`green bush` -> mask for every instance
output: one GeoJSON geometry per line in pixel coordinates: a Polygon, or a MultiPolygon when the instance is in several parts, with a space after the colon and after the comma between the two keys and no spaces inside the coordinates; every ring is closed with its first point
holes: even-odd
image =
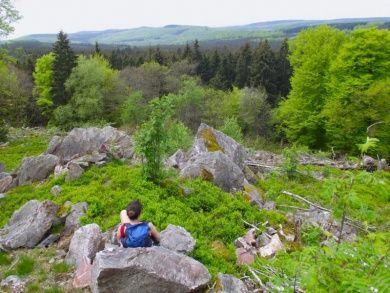
{"type": "Polygon", "coordinates": [[[64,262],[59,262],[61,263],[57,263],[53,265],[53,271],[56,273],[66,273],[70,271],[71,270],[71,266],[64,262]]]}
{"type": "Polygon", "coordinates": [[[229,117],[231,118],[227,118],[224,120],[224,124],[220,129],[220,131],[227,135],[231,137],[235,140],[240,143],[242,143],[243,139],[243,136],[241,128],[236,117],[229,117]]]}
{"type": "Polygon", "coordinates": [[[10,264],[11,263],[11,259],[9,255],[6,252],[0,251],[0,266],[6,266],[10,264]]]}
{"type": "Polygon", "coordinates": [[[72,182],[64,182],[64,178],[54,178],[43,184],[38,185],[18,187],[10,191],[8,196],[0,202],[0,226],[4,225],[9,219],[14,211],[31,199],[43,200],[48,198],[51,187],[57,184],[61,185],[62,191],[59,196],[51,199],[58,204],[62,205],[68,200],[74,203],[84,201],[89,204],[87,215],[82,219],[83,224],[96,223],[106,230],[113,227],[119,223],[119,212],[132,200],[139,199],[145,207],[141,218],[153,222],[159,230],[165,229],[168,224],[181,225],[198,241],[192,256],[207,266],[214,276],[219,271],[236,274],[237,270],[233,242],[236,238],[245,234],[247,228],[241,219],[254,223],[264,222],[268,220],[273,226],[285,221],[285,217],[275,211],[261,211],[250,205],[247,198],[239,194],[233,195],[225,192],[208,182],[200,180],[190,181],[179,181],[172,179],[162,187],[144,179],[141,168],[131,168],[117,161],[101,168],[93,167],[86,171],[80,179],[72,182]],[[189,195],[184,196],[179,185],[183,185],[192,191],[189,195]]]}
{"type": "Polygon", "coordinates": [[[131,94],[124,102],[121,108],[121,121],[122,125],[128,125],[134,128],[144,122],[147,117],[148,104],[146,102],[141,91],[136,91],[131,94]]]}
{"type": "Polygon", "coordinates": [[[136,144],[136,151],[141,157],[143,161],[143,168],[144,176],[151,181],[158,182],[162,176],[161,168],[163,157],[166,151],[167,141],[167,129],[166,131],[167,122],[172,114],[172,105],[171,100],[166,97],[152,100],[150,104],[151,110],[150,116],[148,121],[144,123],[134,136],[136,144]]]}
{"type": "Polygon", "coordinates": [[[16,265],[16,269],[15,270],[17,275],[20,276],[25,276],[31,273],[34,270],[35,262],[36,264],[35,259],[27,255],[22,255],[18,261],[16,265]]]}
{"type": "Polygon", "coordinates": [[[298,153],[295,147],[291,147],[293,148],[285,148],[282,153],[283,157],[282,172],[290,179],[294,178],[297,174],[298,162],[298,153]]]}
{"type": "Polygon", "coordinates": [[[164,149],[167,156],[171,155],[179,149],[187,150],[191,147],[193,140],[193,136],[190,129],[183,124],[182,122],[178,121],[174,121],[169,123],[167,127],[167,139],[165,143],[164,149]]]}

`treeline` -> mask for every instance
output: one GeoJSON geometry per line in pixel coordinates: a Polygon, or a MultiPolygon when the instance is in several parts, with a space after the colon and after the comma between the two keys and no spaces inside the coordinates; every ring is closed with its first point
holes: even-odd
{"type": "Polygon", "coordinates": [[[346,153],[370,153],[385,157],[390,154],[390,101],[389,97],[390,39],[388,30],[375,28],[359,28],[347,33],[326,25],[301,31],[297,37],[289,41],[285,40],[280,47],[272,48],[267,40],[263,40],[255,45],[247,44],[238,49],[203,50],[198,41],[176,50],[124,48],[111,51],[102,50],[97,43],[93,52],[78,54],[72,50],[66,35],[61,32],[51,51],[39,57],[34,64],[31,75],[28,74],[29,60],[24,53],[16,61],[5,54],[1,58],[0,68],[1,114],[4,122],[10,126],[33,125],[46,125],[69,129],[76,126],[110,124],[136,129],[149,118],[152,112],[150,102],[168,96],[175,106],[169,127],[183,134],[194,132],[200,123],[204,122],[221,129],[238,139],[249,141],[260,138],[275,142],[282,140],[307,146],[311,148],[346,153]]]}
{"type": "MultiPolygon", "coordinates": [[[[13,76],[13,82],[8,83],[8,98],[3,98],[4,110],[3,120],[10,126],[32,125],[52,125],[67,129],[85,123],[110,123],[118,125],[124,124],[121,109],[129,104],[129,98],[142,94],[142,100],[138,103],[145,105],[154,98],[181,92],[185,83],[191,79],[203,91],[215,91],[215,95],[222,98],[241,88],[249,87],[258,88],[266,93],[266,103],[273,107],[281,97],[289,92],[289,80],[291,72],[289,65],[287,39],[283,42],[280,48],[272,49],[267,40],[262,41],[256,46],[252,47],[249,43],[237,49],[202,50],[198,41],[177,50],[163,50],[157,47],[145,49],[133,48],[116,49],[110,52],[102,50],[97,43],[94,50],[85,54],[77,54],[72,49],[66,34],[60,32],[52,50],[34,59],[34,55],[18,49],[11,52],[14,58],[2,59],[3,66],[8,76],[13,76]],[[13,93],[13,89],[23,90],[23,95],[13,93]]],[[[189,127],[194,128],[193,121],[189,127]]],[[[195,123],[200,123],[200,117],[195,123]]]]}

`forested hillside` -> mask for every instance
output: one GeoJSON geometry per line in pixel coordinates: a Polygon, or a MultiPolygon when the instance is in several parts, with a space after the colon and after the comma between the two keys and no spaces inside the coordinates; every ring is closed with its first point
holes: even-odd
{"type": "MultiPolygon", "coordinates": [[[[384,26],[389,23],[390,18],[383,17],[381,18],[361,18],[345,19],[323,20],[288,20],[261,22],[238,26],[218,27],[175,25],[167,25],[163,27],[143,27],[131,29],[122,29],[98,31],[85,31],[73,33],[69,35],[70,40],[75,43],[84,44],[94,44],[96,41],[102,44],[113,45],[144,46],[161,46],[184,45],[197,39],[207,46],[227,45],[232,46],[242,45],[246,42],[252,43],[264,38],[280,40],[287,37],[293,37],[302,30],[321,25],[327,25],[344,30],[351,30],[358,26],[369,26],[371,25],[384,26]]],[[[54,43],[56,39],[55,34],[35,34],[16,39],[15,42],[28,41],[37,41],[43,43],[54,43]]]]}
{"type": "MultiPolygon", "coordinates": [[[[0,54],[0,292],[138,292],[183,292],[390,292],[390,166],[390,32],[383,23],[373,26],[360,23],[356,28],[343,21],[342,26],[317,23],[295,24],[282,22],[267,24],[272,26],[290,26],[291,35],[276,42],[263,36],[257,41],[250,40],[238,46],[211,46],[202,39],[193,39],[184,46],[112,47],[96,42],[93,47],[73,46],[70,37],[61,30],[50,47],[26,47],[4,46],[0,54]],[[143,205],[142,220],[151,221],[161,234],[160,245],[150,248],[120,248],[117,240],[119,213],[132,201],[138,199],[143,205]]],[[[0,19],[0,34],[7,35],[12,31],[12,23],[20,16],[11,6],[7,7],[9,19],[0,19]]],[[[237,30],[258,28],[269,29],[266,24],[254,24],[237,30]]],[[[181,27],[171,26],[166,30],[177,30],[181,27]]]]}

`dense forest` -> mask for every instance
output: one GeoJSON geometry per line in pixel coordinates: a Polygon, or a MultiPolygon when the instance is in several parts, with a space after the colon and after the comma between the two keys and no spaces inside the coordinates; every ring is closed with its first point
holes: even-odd
{"type": "Polygon", "coordinates": [[[29,52],[21,48],[2,54],[2,123],[9,126],[55,126],[66,130],[76,126],[109,123],[116,126],[123,125],[135,130],[148,116],[148,103],[155,98],[174,96],[178,103],[174,120],[186,127],[187,131],[195,131],[201,121],[218,128],[234,122],[248,140],[255,137],[280,142],[297,143],[314,149],[331,150],[336,153],[359,154],[359,145],[375,138],[376,149],[370,148],[371,153],[386,158],[389,154],[389,114],[388,88],[389,30],[372,28],[358,28],[348,33],[325,25],[305,30],[292,40],[285,40],[273,48],[266,39],[254,45],[248,43],[237,49],[222,48],[204,51],[198,41],[176,49],[161,49],[157,47],[104,50],[96,43],[94,50],[85,53],[73,51],[65,33],[61,32],[51,51],[43,54],[29,52]]]}

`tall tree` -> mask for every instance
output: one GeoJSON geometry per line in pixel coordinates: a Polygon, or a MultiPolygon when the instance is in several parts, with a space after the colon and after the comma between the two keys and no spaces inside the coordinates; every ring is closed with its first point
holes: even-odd
{"type": "Polygon", "coordinates": [[[329,89],[327,84],[329,77],[330,63],[336,57],[340,46],[343,42],[345,38],[344,33],[328,26],[321,26],[300,32],[295,39],[290,42],[290,49],[291,51],[290,60],[294,73],[291,79],[291,84],[292,88],[286,100],[282,101],[277,111],[279,120],[281,124],[282,129],[289,140],[314,148],[320,148],[326,146],[325,137],[325,133],[324,120],[321,113],[327,97],[329,93],[329,89]]]}
{"type": "Polygon", "coordinates": [[[95,54],[101,55],[99,54],[101,54],[101,50],[99,45],[97,41],[95,41],[94,55],[95,54]]]}
{"type": "Polygon", "coordinates": [[[246,43],[240,50],[237,61],[236,72],[236,83],[238,87],[242,88],[249,85],[250,75],[250,69],[252,58],[252,51],[251,47],[249,43],[246,43]]]}
{"type": "Polygon", "coordinates": [[[164,65],[164,57],[159,47],[157,47],[154,53],[154,61],[161,65],[164,65]]]}
{"type": "Polygon", "coordinates": [[[76,64],[76,58],[74,53],[69,44],[69,40],[66,34],[62,31],[60,31],[57,37],[57,40],[53,47],[53,51],[55,58],[53,64],[53,84],[52,88],[53,98],[53,102],[55,107],[66,104],[70,100],[70,95],[65,89],[65,83],[72,71],[76,64]]]}
{"type": "Polygon", "coordinates": [[[14,31],[14,27],[11,25],[22,17],[20,15],[19,13],[14,7],[10,0],[0,0],[0,38],[6,36],[7,36],[14,31]]]}
{"type": "Polygon", "coordinates": [[[277,80],[276,78],[277,86],[277,90],[279,94],[282,98],[287,96],[289,92],[291,87],[290,82],[290,80],[292,72],[290,63],[288,59],[289,50],[288,47],[288,41],[286,38],[282,43],[278,53],[277,56],[277,80]]]}
{"type": "Polygon", "coordinates": [[[37,59],[35,69],[33,73],[34,83],[33,95],[36,100],[36,104],[39,106],[43,113],[49,119],[53,110],[52,88],[53,80],[53,65],[55,57],[53,53],[49,53],[37,59]]]}
{"type": "Polygon", "coordinates": [[[331,61],[329,84],[330,93],[323,110],[326,122],[326,133],[329,146],[345,151],[357,151],[356,145],[366,139],[367,134],[366,130],[369,125],[379,122],[386,122],[377,126],[372,134],[379,139],[382,150],[382,155],[389,155],[390,129],[390,101],[389,96],[390,90],[390,31],[374,28],[361,28],[353,31],[340,48],[338,55],[331,61]],[[388,149],[385,153],[383,145],[388,149]]]}
{"type": "Polygon", "coordinates": [[[188,43],[187,43],[183,52],[182,59],[187,59],[191,60],[192,59],[192,55],[193,55],[192,51],[188,43]]]}
{"type": "Polygon", "coordinates": [[[264,87],[268,93],[269,101],[271,106],[275,106],[277,97],[276,82],[276,62],[274,54],[269,44],[268,40],[264,40],[259,43],[255,50],[253,55],[252,70],[252,85],[255,87],[264,87]]]}

